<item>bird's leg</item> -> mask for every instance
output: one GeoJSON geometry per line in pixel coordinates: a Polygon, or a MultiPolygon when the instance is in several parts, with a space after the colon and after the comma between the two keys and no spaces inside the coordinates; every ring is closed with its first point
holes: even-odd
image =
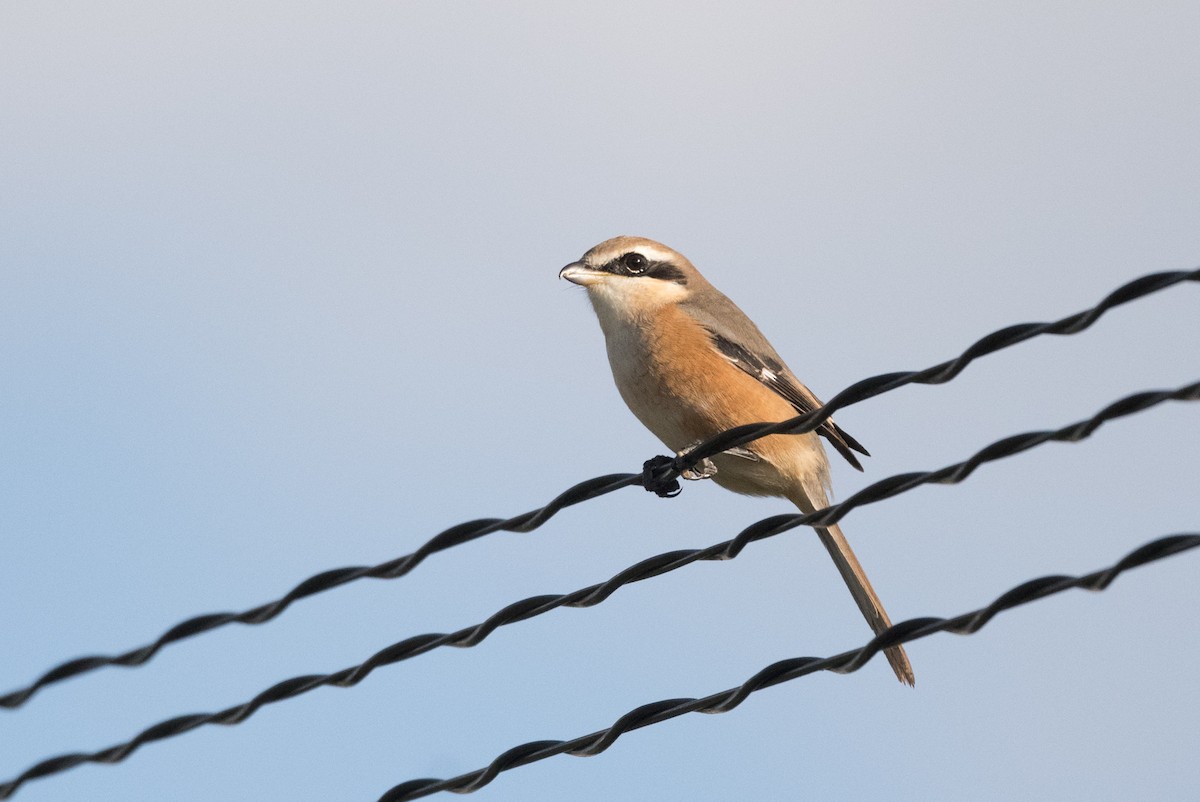
{"type": "MultiPolygon", "coordinates": [[[[700,461],[694,466],[682,472],[681,477],[688,480],[699,480],[711,478],[717,474],[717,469],[714,463],[710,459],[706,458],[700,461]]],[[[678,458],[685,456],[704,441],[695,441],[677,453],[678,458]]]]}

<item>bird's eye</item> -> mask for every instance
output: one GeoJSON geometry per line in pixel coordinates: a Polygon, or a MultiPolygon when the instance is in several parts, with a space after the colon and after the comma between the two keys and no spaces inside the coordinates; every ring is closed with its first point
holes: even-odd
{"type": "Polygon", "coordinates": [[[623,265],[631,274],[639,274],[646,271],[649,265],[648,260],[642,254],[635,252],[631,252],[624,255],[621,259],[623,265]]]}

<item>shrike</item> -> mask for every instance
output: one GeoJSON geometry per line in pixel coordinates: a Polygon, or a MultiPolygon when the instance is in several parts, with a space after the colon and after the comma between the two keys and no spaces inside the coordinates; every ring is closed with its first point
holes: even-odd
{"type": "MultiPolygon", "coordinates": [[[[797,379],[752,321],[730,300],[710,284],[683,255],[659,243],[643,238],[623,236],[604,241],[561,270],[559,276],[586,288],[606,340],[608,358],[619,393],[634,415],[671,450],[680,453],[725,429],[748,423],[780,421],[821,407],[821,402],[797,379]]],[[[786,497],[805,513],[828,506],[829,462],[817,435],[823,436],[856,469],[863,470],[854,452],[869,453],[829,418],[813,433],[768,436],[710,458],[715,483],[740,494],[786,497]]],[[[869,625],[877,633],[891,625],[888,616],[838,525],[816,529],[869,625]]],[[[903,647],[887,648],[886,657],[900,681],[912,685],[916,681],[903,647]]]]}

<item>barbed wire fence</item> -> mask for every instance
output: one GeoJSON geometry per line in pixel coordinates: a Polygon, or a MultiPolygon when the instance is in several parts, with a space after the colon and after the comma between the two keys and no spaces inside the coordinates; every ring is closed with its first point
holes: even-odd
{"type": "MultiPolygon", "coordinates": [[[[508,519],[489,518],[465,522],[444,530],[412,553],[375,566],[355,566],[326,571],[308,578],[278,599],[239,613],[216,613],[192,617],[176,625],[145,646],[112,656],[95,655],[68,661],[50,669],[27,686],[0,696],[0,708],[17,709],[43,688],[108,666],[141,667],[167,646],[233,623],[262,624],[279,616],[294,602],[364,578],[396,579],[409,573],[430,555],[500,531],[527,532],[540,526],[562,509],[634,485],[665,495],[677,493],[679,476],[710,456],[770,434],[810,432],[840,409],[909,384],[942,384],[956,377],[974,360],[1045,334],[1066,335],[1085,331],[1109,310],[1166,288],[1200,280],[1199,270],[1150,274],[1125,284],[1088,309],[1053,322],[1021,324],[1000,329],[979,340],[955,358],[923,370],[884,374],[860,381],[837,394],[822,409],[778,423],[741,426],[719,434],[682,456],[648,459],[641,472],[603,475],[574,485],[541,508],[508,519]]],[[[208,724],[232,725],[244,721],[264,706],[292,698],[322,686],[352,687],[377,668],[420,656],[443,646],[472,647],[501,627],[530,619],[561,607],[592,607],[602,602],[625,585],[656,577],[698,561],[734,559],[749,544],[801,526],[821,526],[836,523],[855,508],[882,501],[928,483],[959,484],[985,463],[1017,455],[1047,442],[1079,442],[1104,424],[1170,401],[1200,401],[1200,381],[1170,389],[1146,391],[1121,398],[1090,417],[1058,429],[1027,432],[995,441],[965,460],[934,471],[900,474],[877,481],[842,502],[810,514],[777,515],[754,523],[733,538],[706,548],[668,552],[642,561],[607,580],[571,593],[529,597],[503,608],[482,623],[450,633],[427,633],[392,644],[359,664],[330,674],[298,676],[279,682],[244,703],[213,713],[179,716],[148,727],[129,740],[101,750],[64,754],[43,760],[0,785],[0,799],[9,798],[28,781],[56,774],[84,763],[118,763],[145,744],[177,736],[208,724]]],[[[414,799],[444,790],[462,793],[476,790],[504,771],[558,754],[597,755],[625,732],[692,712],[727,712],[757,690],[822,670],[852,673],[881,649],[944,630],[966,635],[979,629],[998,612],[1074,587],[1103,590],[1120,572],[1200,546],[1200,534],[1185,534],[1160,539],[1135,551],[1110,568],[1080,577],[1043,577],[1015,588],[985,608],[949,619],[915,619],[897,624],[858,650],[827,658],[798,658],[771,665],[739,687],[700,699],[667,700],[633,710],[607,729],[569,741],[540,741],[510,749],[484,769],[447,780],[415,780],[393,787],[380,800],[414,799]]]]}

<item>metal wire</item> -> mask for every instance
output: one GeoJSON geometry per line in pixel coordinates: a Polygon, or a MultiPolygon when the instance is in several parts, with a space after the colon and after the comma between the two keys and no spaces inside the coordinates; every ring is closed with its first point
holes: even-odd
{"type": "Polygon", "coordinates": [[[608,728],[567,741],[549,740],[529,742],[504,752],[484,768],[449,779],[416,779],[395,786],[381,796],[378,802],[405,802],[443,791],[469,793],[481,789],[502,772],[561,754],[585,757],[600,754],[625,733],[693,712],[722,713],[731,711],[756,691],[823,670],[844,674],[855,672],[883,649],[946,631],[962,635],[974,634],[999,613],[1073,588],[1102,591],[1122,572],[1200,546],[1200,534],[1188,533],[1160,538],[1137,549],[1109,568],[1078,577],[1054,575],[1032,580],[1010,590],[985,607],[953,618],[928,617],[907,620],[888,628],[859,649],[824,658],[802,657],[781,661],[768,666],[737,687],[702,698],[676,698],[643,705],[622,716],[608,728]]]}
{"type": "Polygon", "coordinates": [[[142,666],[167,645],[234,623],[262,624],[278,616],[296,601],[363,578],[395,579],[406,575],[430,555],[499,531],[527,532],[537,528],[562,509],[632,485],[660,486],[668,484],[683,472],[711,455],[769,434],[810,432],[840,409],[909,384],[942,384],[958,376],[973,360],[1044,334],[1069,335],[1086,330],[1108,310],[1184,282],[1200,282],[1200,268],[1189,271],[1173,271],[1146,275],[1121,286],[1091,308],[1052,322],[1021,324],[1000,329],[980,339],[955,358],[920,371],[888,373],[862,380],[837,394],[819,410],[778,423],[742,425],[713,437],[684,456],[665,461],[641,473],[618,473],[597,477],[572,486],[543,507],[507,519],[489,518],[465,522],[442,531],[412,553],[374,566],[350,566],[322,572],[306,579],[278,599],[240,612],[211,613],[190,618],[168,629],[153,642],[117,655],[93,655],[69,660],[49,670],[30,684],[0,696],[0,708],[18,708],[43,687],[108,666],[142,666]]]}
{"type": "Polygon", "coordinates": [[[1116,401],[1089,418],[1054,430],[1027,432],[992,443],[964,461],[933,471],[895,475],[872,484],[839,503],[809,514],[777,515],[754,523],[731,539],[704,549],[672,551],[646,559],[603,582],[568,594],[535,596],[507,606],[482,623],[450,634],[432,633],[411,637],[385,648],[360,664],[330,674],[297,676],[276,684],[247,702],[216,712],[179,716],[151,726],[128,741],[95,752],[65,754],[43,760],[0,786],[0,800],[7,798],[28,781],[67,770],[82,763],[118,763],[144,744],[180,735],[207,724],[234,725],[246,720],[263,706],[295,697],[322,686],[351,687],[365,679],[374,669],[421,655],[441,646],[470,647],[476,645],[501,626],[526,620],[563,606],[588,607],[601,603],[624,585],[664,574],[698,561],[734,559],[749,544],[804,525],[826,525],[839,521],[854,508],[884,500],[926,484],[959,484],[983,464],[1016,455],[1049,441],[1072,442],[1083,440],[1105,423],[1172,400],[1200,400],[1200,381],[1176,389],[1141,392],[1116,401]]]}

